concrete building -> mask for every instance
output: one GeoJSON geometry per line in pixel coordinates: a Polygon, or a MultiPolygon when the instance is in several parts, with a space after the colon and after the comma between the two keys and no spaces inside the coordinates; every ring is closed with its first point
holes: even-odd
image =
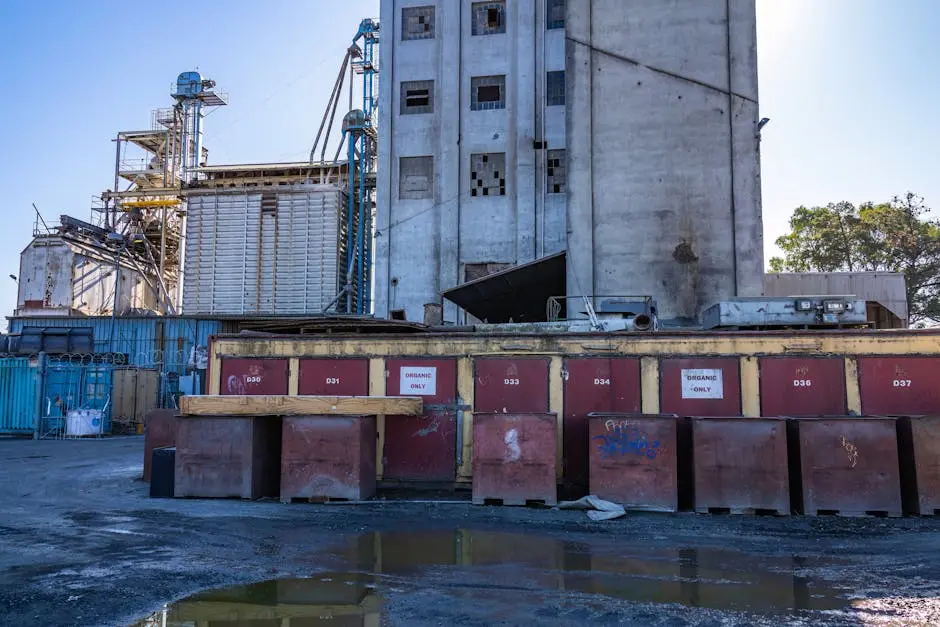
{"type": "Polygon", "coordinates": [[[646,295],[657,299],[661,321],[683,324],[694,321],[705,308],[723,299],[761,295],[763,284],[763,252],[760,184],[755,0],[568,0],[566,13],[568,194],[567,290],[569,295],[646,295]]]}
{"type": "MultiPolygon", "coordinates": [[[[382,51],[380,57],[380,130],[376,209],[375,270],[375,314],[381,318],[402,310],[409,320],[422,320],[425,303],[441,303],[441,291],[514,265],[526,263],[565,249],[565,111],[564,0],[381,0],[382,51]]],[[[444,320],[451,323],[465,321],[455,304],[445,301],[444,320]]]]}
{"type": "MultiPolygon", "coordinates": [[[[444,322],[467,321],[453,300],[478,317],[494,322],[529,320],[545,311],[547,296],[592,297],[598,310],[613,296],[646,296],[656,300],[661,321],[692,324],[704,308],[725,298],[761,295],[763,271],[760,196],[755,4],[753,0],[530,0],[478,1],[382,0],[381,103],[376,249],[376,316],[403,310],[408,319],[421,319],[422,305],[445,298],[444,322]],[[518,274],[508,269],[564,252],[559,278],[530,265],[518,274]],[[498,313],[485,303],[523,292],[515,317],[505,306],[498,313]],[[520,290],[520,281],[534,278],[544,284],[537,290],[520,290]],[[453,290],[454,286],[473,281],[473,289],[453,290]]],[[[584,315],[584,306],[567,311],[568,318],[584,315]]]]}

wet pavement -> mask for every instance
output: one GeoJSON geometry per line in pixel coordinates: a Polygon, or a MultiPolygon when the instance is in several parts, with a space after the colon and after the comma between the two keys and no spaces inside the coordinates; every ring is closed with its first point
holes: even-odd
{"type": "Polygon", "coordinates": [[[347,625],[940,625],[940,520],[800,518],[635,514],[613,522],[591,523],[581,512],[473,506],[468,503],[380,502],[368,505],[284,505],[274,502],[151,500],[140,482],[142,439],[130,438],[96,442],[0,442],[0,625],[278,626],[347,625]]]}
{"type": "Polygon", "coordinates": [[[424,620],[446,624],[463,624],[469,615],[485,624],[524,624],[535,615],[543,622],[567,624],[581,620],[606,624],[620,622],[609,605],[625,602],[656,612],[656,605],[672,605],[674,610],[704,608],[780,620],[808,610],[844,610],[852,606],[831,583],[800,574],[818,567],[834,565],[836,561],[799,558],[759,558],[730,550],[690,549],[644,551],[624,550],[616,544],[572,542],[538,535],[460,529],[453,531],[371,533],[356,536],[343,547],[323,552],[317,559],[331,568],[344,568],[303,579],[281,579],[202,592],[172,604],[138,623],[138,627],[183,627],[203,621],[249,622],[258,627],[284,627],[284,619],[303,619],[302,625],[379,624],[382,616],[394,615],[399,607],[407,607],[410,598],[431,588],[446,599],[424,620]],[[501,595],[512,600],[501,604],[501,595]]]}

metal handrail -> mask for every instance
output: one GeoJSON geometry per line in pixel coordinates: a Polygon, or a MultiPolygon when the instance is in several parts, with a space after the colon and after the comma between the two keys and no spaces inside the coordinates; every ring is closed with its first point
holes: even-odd
{"type": "Polygon", "coordinates": [[[595,307],[599,299],[617,299],[626,300],[643,301],[646,309],[642,312],[649,316],[653,315],[653,297],[645,295],[572,295],[570,296],[552,296],[548,298],[546,305],[546,319],[550,322],[555,322],[567,319],[560,316],[563,309],[566,309],[567,301],[583,301],[586,297],[595,307]]]}

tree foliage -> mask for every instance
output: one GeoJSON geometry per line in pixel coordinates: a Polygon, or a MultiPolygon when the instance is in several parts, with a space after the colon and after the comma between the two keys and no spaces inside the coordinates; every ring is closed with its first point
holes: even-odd
{"type": "Polygon", "coordinates": [[[778,238],[776,243],[784,255],[770,259],[771,272],[851,272],[874,271],[903,273],[906,279],[908,306],[912,322],[929,319],[940,322],[940,221],[930,217],[930,210],[919,195],[908,193],[887,203],[854,205],[848,202],[830,204],[824,207],[797,207],[790,221],[791,232],[778,238]]]}

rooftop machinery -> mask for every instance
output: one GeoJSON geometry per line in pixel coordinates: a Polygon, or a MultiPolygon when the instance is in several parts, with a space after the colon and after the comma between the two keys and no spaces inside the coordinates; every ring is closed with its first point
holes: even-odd
{"type": "Polygon", "coordinates": [[[345,296],[347,313],[368,314],[371,310],[371,280],[374,197],[377,150],[378,67],[379,23],[372,19],[363,19],[345,55],[310,155],[310,162],[315,163],[316,151],[320,147],[320,162],[324,160],[329,139],[342,93],[347,69],[349,73],[349,111],[343,118],[342,135],[333,160],[337,160],[345,144],[350,173],[348,179],[348,215],[345,247],[347,271],[347,284],[337,296],[336,303],[345,296]],[[353,75],[361,76],[362,94],[362,109],[353,109],[353,75]]]}
{"type": "Polygon", "coordinates": [[[113,188],[101,194],[101,202],[93,207],[93,221],[98,226],[121,235],[128,254],[137,257],[159,279],[161,311],[174,314],[179,308],[179,281],[181,266],[181,244],[184,212],[180,195],[181,187],[196,181],[198,168],[206,162],[207,152],[202,144],[202,121],[206,108],[227,105],[227,94],[214,92],[215,82],[204,78],[196,71],[180,73],[170,95],[176,102],[172,108],[155,110],[149,130],[119,132],[116,139],[115,175],[113,188]]]}

